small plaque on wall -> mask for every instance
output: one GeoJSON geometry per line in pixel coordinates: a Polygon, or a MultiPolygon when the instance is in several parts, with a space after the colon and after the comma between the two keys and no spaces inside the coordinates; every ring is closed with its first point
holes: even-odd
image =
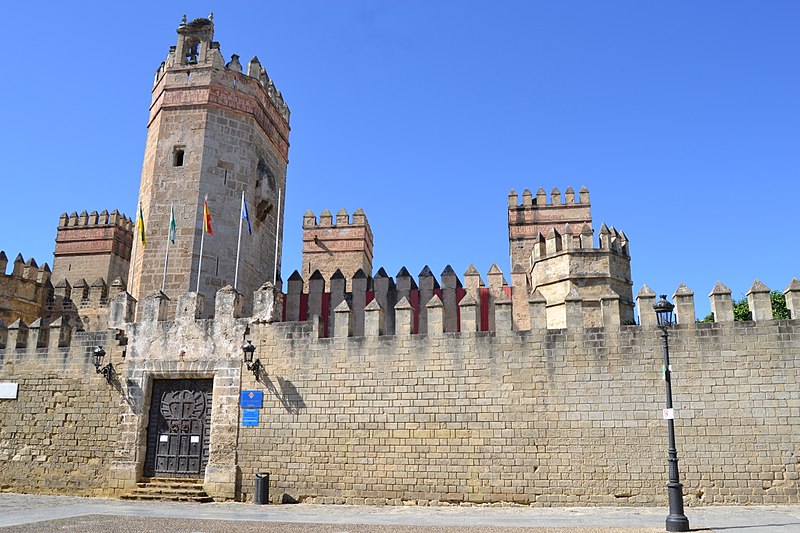
{"type": "Polygon", "coordinates": [[[242,427],[255,427],[259,425],[259,409],[242,409],[242,427]]]}
{"type": "Polygon", "coordinates": [[[5,383],[0,383],[0,399],[17,399],[18,393],[18,383],[11,383],[7,382],[5,383]]]}
{"type": "Polygon", "coordinates": [[[240,394],[240,406],[243,408],[261,408],[263,404],[263,391],[253,390],[242,390],[240,394]]]}

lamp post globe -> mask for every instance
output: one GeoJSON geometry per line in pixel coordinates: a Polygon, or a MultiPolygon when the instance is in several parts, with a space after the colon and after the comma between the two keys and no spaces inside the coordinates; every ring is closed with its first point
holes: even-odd
{"type": "Polygon", "coordinates": [[[668,327],[674,324],[674,313],[673,315],[674,305],[667,300],[665,295],[660,295],[661,300],[652,305],[657,315],[657,322],[660,327],[668,327]]]}

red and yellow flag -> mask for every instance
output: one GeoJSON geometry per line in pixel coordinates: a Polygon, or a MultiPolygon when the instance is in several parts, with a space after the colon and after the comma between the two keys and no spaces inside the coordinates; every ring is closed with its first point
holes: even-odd
{"type": "Polygon", "coordinates": [[[210,235],[213,235],[212,227],[211,222],[211,216],[208,208],[207,201],[207,194],[204,200],[204,208],[203,206],[204,212],[203,218],[204,224],[204,231],[210,235]]]}

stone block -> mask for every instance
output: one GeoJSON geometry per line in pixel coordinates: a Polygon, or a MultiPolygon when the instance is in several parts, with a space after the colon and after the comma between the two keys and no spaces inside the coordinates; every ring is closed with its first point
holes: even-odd
{"type": "Polygon", "coordinates": [[[277,322],[282,320],[283,306],[283,294],[272,282],[267,281],[254,293],[253,312],[253,322],[264,322],[268,323],[277,322]]]}
{"type": "Polygon", "coordinates": [[[141,322],[155,322],[167,320],[167,315],[169,299],[164,293],[159,290],[148,295],[142,303],[141,313],[139,318],[141,322]]]}
{"type": "Polygon", "coordinates": [[[772,320],[773,316],[772,311],[770,295],[770,289],[759,280],[755,280],[753,284],[747,292],[747,297],[748,305],[754,321],[772,320]]]}
{"type": "Polygon", "coordinates": [[[709,295],[711,310],[713,314],[715,323],[734,322],[732,294],[730,289],[720,282],[717,282],[709,295]]]}
{"type": "Polygon", "coordinates": [[[696,316],[694,300],[694,292],[681,282],[673,296],[675,304],[675,314],[677,323],[683,325],[694,325],[696,322],[696,316]]]}
{"type": "Polygon", "coordinates": [[[644,327],[651,327],[657,325],[657,318],[653,306],[656,301],[656,293],[646,285],[643,285],[636,298],[639,312],[639,324],[644,327]]]}
{"type": "Polygon", "coordinates": [[[364,334],[368,337],[376,337],[384,334],[384,323],[383,310],[376,299],[373,299],[365,308],[365,329],[364,334]]]}
{"type": "Polygon", "coordinates": [[[177,302],[175,319],[178,321],[184,321],[193,322],[198,319],[203,317],[205,299],[202,294],[194,292],[189,292],[180,295],[177,302]]]}
{"type": "Polygon", "coordinates": [[[215,310],[214,319],[221,321],[232,321],[242,316],[243,303],[241,294],[235,289],[229,285],[217,291],[215,302],[215,310]]]}

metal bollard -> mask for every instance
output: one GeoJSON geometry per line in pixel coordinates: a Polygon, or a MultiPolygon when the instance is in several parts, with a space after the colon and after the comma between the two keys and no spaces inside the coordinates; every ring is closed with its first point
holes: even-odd
{"type": "Polygon", "coordinates": [[[256,472],[255,477],[255,482],[253,503],[261,505],[269,503],[269,482],[270,472],[256,472]]]}

